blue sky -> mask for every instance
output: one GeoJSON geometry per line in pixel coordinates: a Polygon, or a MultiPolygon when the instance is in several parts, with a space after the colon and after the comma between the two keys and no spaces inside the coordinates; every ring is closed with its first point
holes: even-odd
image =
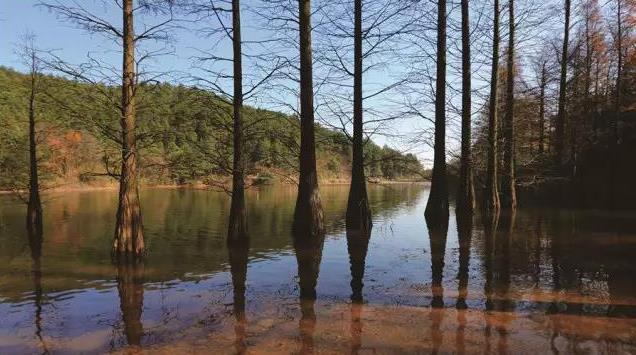
{"type": "MultiPolygon", "coordinates": [[[[57,18],[56,14],[36,5],[37,0],[0,0],[0,65],[26,70],[15,52],[23,36],[28,30],[36,36],[36,44],[40,49],[54,50],[57,55],[69,62],[79,64],[86,61],[87,53],[116,68],[121,65],[121,54],[116,43],[99,35],[89,33],[57,18]]],[[[210,48],[213,39],[202,37],[199,31],[179,29],[172,33],[174,40],[170,44],[170,54],[159,57],[149,64],[152,69],[173,74],[163,80],[182,81],[187,74],[197,73],[197,69],[193,67],[193,59],[198,53],[196,48],[210,48]]],[[[426,165],[430,166],[431,148],[425,143],[419,143],[415,149],[403,139],[397,137],[404,134],[408,135],[416,130],[426,128],[427,122],[411,118],[390,123],[387,128],[391,135],[375,135],[372,139],[380,145],[387,144],[395,148],[415,153],[426,165]]],[[[78,0],[82,6],[115,24],[121,24],[121,11],[112,5],[105,5],[109,1],[91,0],[78,0]]],[[[259,22],[254,13],[243,11],[243,40],[261,38],[269,34],[257,27],[259,22]]],[[[364,79],[367,88],[387,80],[389,68],[369,73],[364,79]]],[[[370,107],[376,105],[381,108],[386,102],[400,97],[394,93],[385,98],[380,97],[365,102],[365,106],[370,107]]],[[[158,22],[156,18],[139,16],[134,20],[137,27],[158,22]]],[[[215,54],[225,55],[229,53],[229,42],[225,41],[215,48],[215,54]]],[[[262,100],[251,104],[268,108],[274,108],[262,100]]],[[[157,49],[157,44],[149,44],[148,49],[157,49]]],[[[391,63],[392,68],[398,67],[400,63],[391,63]]],[[[295,104],[296,100],[290,97],[288,101],[295,104]]],[[[201,26],[200,22],[187,27],[201,26]]],[[[451,140],[448,145],[455,145],[451,140]]]]}

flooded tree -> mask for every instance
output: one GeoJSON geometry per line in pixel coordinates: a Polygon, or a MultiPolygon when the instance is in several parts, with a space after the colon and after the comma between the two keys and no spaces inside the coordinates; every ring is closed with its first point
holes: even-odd
{"type": "Polygon", "coordinates": [[[324,230],[323,212],[318,185],[318,176],[316,168],[316,158],[314,128],[314,122],[312,50],[311,34],[312,30],[311,19],[311,0],[299,0],[299,11],[298,18],[300,54],[300,123],[301,130],[300,149],[300,168],[298,184],[298,193],[294,215],[294,230],[308,235],[319,236],[324,230]]]}
{"type": "Polygon", "coordinates": [[[137,81],[136,74],[135,51],[135,38],[133,20],[133,0],[123,0],[123,30],[122,34],[123,46],[122,91],[122,101],[121,105],[122,115],[120,120],[122,137],[122,157],[118,205],[113,248],[113,253],[120,254],[142,255],[145,250],[141,209],[139,201],[138,185],[136,131],[135,133],[136,121],[135,90],[137,81]]]}
{"type": "Polygon", "coordinates": [[[504,142],[503,157],[504,162],[502,178],[501,201],[502,207],[508,210],[516,208],[515,156],[515,136],[514,129],[515,125],[514,114],[514,90],[515,68],[515,29],[514,0],[508,0],[508,9],[509,15],[508,20],[509,24],[507,56],[506,103],[506,110],[503,125],[504,132],[503,133],[504,142]]]}
{"type": "Polygon", "coordinates": [[[362,25],[362,0],[354,0],[354,83],[353,88],[354,92],[353,111],[353,156],[351,170],[351,181],[346,216],[346,220],[347,228],[354,228],[364,231],[369,230],[371,226],[371,216],[366,186],[366,179],[364,170],[363,135],[363,103],[362,86],[363,64],[363,53],[362,46],[363,42],[362,25]]]}
{"type": "Polygon", "coordinates": [[[555,149],[554,156],[556,169],[561,169],[563,162],[565,121],[566,119],[566,106],[567,94],[566,90],[567,78],[568,52],[570,25],[570,16],[571,0],[565,0],[564,3],[565,17],[560,65],[560,76],[559,89],[558,108],[555,126],[555,141],[554,145],[555,149]]]}
{"type": "Polygon", "coordinates": [[[91,116],[89,121],[95,119],[94,128],[119,145],[121,162],[119,171],[112,171],[107,158],[105,162],[106,175],[118,179],[119,183],[118,205],[112,249],[113,255],[125,255],[136,257],[144,254],[145,248],[141,208],[139,200],[138,141],[141,135],[137,131],[137,110],[139,89],[150,81],[141,80],[138,70],[141,63],[155,57],[156,52],[146,52],[140,57],[136,57],[136,50],[142,41],[164,41],[168,39],[168,29],[172,19],[172,0],[143,1],[135,6],[133,0],[123,0],[115,5],[121,13],[122,23],[118,25],[92,12],[77,2],[65,4],[58,1],[43,0],[38,4],[56,13],[61,18],[92,34],[98,34],[117,43],[122,54],[122,69],[115,69],[89,56],[90,62],[83,65],[75,66],[54,55],[47,62],[48,66],[82,82],[94,85],[104,101],[119,114],[119,131],[91,116]],[[145,24],[144,31],[136,35],[134,22],[135,14],[146,11],[157,17],[163,16],[162,20],[155,24],[145,24]],[[120,91],[119,100],[107,88],[108,84],[115,88],[115,75],[105,73],[118,73],[120,91]]]}
{"type": "Polygon", "coordinates": [[[37,55],[37,51],[34,44],[34,36],[27,35],[25,39],[25,43],[22,49],[22,55],[25,62],[30,69],[29,78],[28,131],[29,143],[29,193],[27,205],[27,214],[26,223],[29,233],[42,233],[42,208],[40,196],[40,188],[38,172],[37,138],[36,125],[36,102],[40,84],[41,68],[41,62],[37,55]]]}
{"type": "Polygon", "coordinates": [[[437,36],[436,67],[435,115],[434,154],[434,159],[431,183],[431,188],[425,214],[428,223],[436,223],[440,225],[447,225],[449,213],[448,198],[448,193],[446,165],[446,146],[445,142],[446,136],[446,24],[447,20],[446,7],[446,1],[437,1],[437,36]]]}
{"type": "Polygon", "coordinates": [[[499,0],[494,0],[493,17],[493,44],[492,49],[491,72],[489,101],[488,108],[488,122],[487,163],[486,184],[484,194],[484,213],[488,215],[495,215],[499,212],[500,204],[498,185],[499,184],[498,171],[499,158],[498,157],[498,128],[499,124],[498,119],[498,82],[499,60],[499,0]]]}
{"type": "Polygon", "coordinates": [[[247,349],[246,336],[246,331],[247,323],[245,311],[245,307],[246,303],[245,298],[246,288],[247,268],[249,252],[249,238],[235,240],[230,238],[227,245],[233,289],[233,312],[235,319],[235,340],[234,344],[236,353],[241,354],[245,353],[247,349]]]}
{"type": "Polygon", "coordinates": [[[471,102],[471,55],[470,49],[471,45],[470,32],[470,13],[468,0],[461,0],[461,23],[462,45],[462,99],[461,142],[461,151],[459,180],[457,198],[457,210],[471,212],[474,207],[474,194],[472,152],[471,102]]]}
{"type": "Polygon", "coordinates": [[[245,203],[245,183],[244,178],[245,165],[244,152],[243,121],[241,113],[243,104],[242,69],[241,31],[240,10],[240,4],[239,0],[232,0],[232,32],[231,34],[233,46],[233,78],[234,84],[233,107],[233,158],[232,181],[232,189],[230,213],[228,232],[228,238],[237,239],[245,238],[247,234],[247,227],[245,203]]]}

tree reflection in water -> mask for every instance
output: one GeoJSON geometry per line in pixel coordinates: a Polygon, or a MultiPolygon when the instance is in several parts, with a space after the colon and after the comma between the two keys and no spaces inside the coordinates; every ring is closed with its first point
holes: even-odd
{"type": "Polygon", "coordinates": [[[431,264],[432,278],[431,282],[432,294],[431,308],[430,313],[431,325],[430,325],[432,341],[433,353],[438,353],[440,347],[443,339],[443,335],[440,329],[444,316],[444,300],[443,277],[444,261],[448,228],[448,223],[427,223],[429,234],[431,256],[431,264]]]}
{"type": "Polygon", "coordinates": [[[233,312],[235,319],[235,324],[234,328],[235,334],[235,340],[234,344],[237,355],[245,353],[247,349],[246,336],[246,331],[247,323],[245,311],[246,300],[245,302],[247,269],[249,250],[249,238],[242,238],[239,240],[232,240],[228,239],[227,245],[230,267],[233,289],[233,312]]]}
{"type": "Polygon", "coordinates": [[[468,293],[468,287],[470,264],[470,252],[473,228],[473,213],[469,213],[457,214],[457,227],[459,250],[459,265],[457,278],[458,280],[458,294],[456,302],[457,318],[456,341],[456,351],[461,354],[465,353],[465,331],[467,323],[466,310],[468,307],[466,301],[468,293]]]}
{"type": "Polygon", "coordinates": [[[117,276],[117,284],[120,302],[120,306],[126,339],[128,346],[140,346],[143,334],[143,326],[141,318],[143,310],[144,288],[144,276],[145,270],[143,261],[138,259],[133,259],[121,258],[116,260],[117,276]]]}
{"type": "Polygon", "coordinates": [[[32,267],[31,273],[32,277],[35,309],[34,323],[35,327],[35,336],[38,340],[43,354],[49,354],[49,350],[42,334],[43,329],[42,324],[43,319],[42,316],[43,291],[42,284],[42,269],[41,264],[43,237],[42,220],[41,211],[36,212],[40,216],[35,218],[41,222],[33,226],[27,226],[27,231],[32,267]]]}
{"type": "Polygon", "coordinates": [[[350,350],[351,354],[357,354],[361,347],[361,337],[363,329],[362,316],[362,311],[364,299],[363,294],[365,264],[371,233],[371,227],[367,230],[347,229],[346,233],[351,275],[351,294],[350,298],[351,302],[350,317],[351,315],[350,332],[351,339],[350,350]]]}
{"type": "Polygon", "coordinates": [[[316,315],[314,307],[316,299],[316,287],[320,269],[320,265],[322,258],[322,252],[324,244],[324,235],[294,234],[293,239],[294,248],[298,267],[298,277],[299,281],[301,318],[299,324],[301,343],[301,353],[313,353],[314,349],[314,335],[316,323],[316,315]]]}

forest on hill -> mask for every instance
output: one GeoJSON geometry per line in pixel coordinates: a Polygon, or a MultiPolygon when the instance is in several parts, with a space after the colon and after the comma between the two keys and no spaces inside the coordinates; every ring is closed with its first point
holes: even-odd
{"type": "MultiPolygon", "coordinates": [[[[146,184],[179,184],[202,183],[222,187],[230,181],[232,158],[232,107],[230,102],[208,91],[192,87],[161,83],[142,87],[137,110],[140,141],[140,176],[146,184]]],[[[118,150],[116,133],[119,113],[105,99],[101,91],[108,90],[113,99],[117,97],[119,88],[100,87],[46,74],[40,82],[42,94],[38,96],[37,108],[39,164],[45,188],[77,184],[103,185],[118,175],[118,150]]],[[[277,112],[243,106],[250,144],[246,146],[247,172],[253,183],[293,182],[298,168],[299,122],[297,118],[277,112]]],[[[0,121],[4,122],[0,136],[0,190],[26,189],[28,185],[28,89],[29,76],[8,68],[0,68],[0,121]]],[[[413,154],[404,154],[387,146],[381,147],[371,141],[365,145],[366,170],[369,179],[389,180],[402,179],[422,179],[425,173],[421,164],[413,154]]],[[[316,124],[317,160],[322,181],[346,181],[350,175],[351,143],[344,133],[316,124]]]]}

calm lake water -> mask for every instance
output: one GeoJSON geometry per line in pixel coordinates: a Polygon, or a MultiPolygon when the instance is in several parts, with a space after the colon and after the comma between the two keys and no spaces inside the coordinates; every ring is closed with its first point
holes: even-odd
{"type": "Polygon", "coordinates": [[[143,264],[115,266],[110,259],[117,191],[54,193],[46,195],[43,244],[30,243],[24,225],[24,207],[0,195],[0,354],[25,353],[77,353],[145,351],[161,353],[203,352],[207,353],[340,352],[384,353],[388,352],[599,353],[636,353],[636,215],[621,213],[520,208],[515,216],[502,216],[497,225],[485,228],[479,216],[475,216],[472,227],[458,229],[453,214],[447,233],[429,233],[423,216],[429,189],[423,185],[369,186],[374,224],[370,238],[345,233],[344,222],[348,186],[321,187],[327,230],[324,241],[295,244],[290,231],[295,198],[294,187],[272,187],[247,192],[250,244],[227,247],[224,241],[230,200],[222,193],[209,191],[156,189],[143,190],[141,196],[148,254],[143,264]]]}

